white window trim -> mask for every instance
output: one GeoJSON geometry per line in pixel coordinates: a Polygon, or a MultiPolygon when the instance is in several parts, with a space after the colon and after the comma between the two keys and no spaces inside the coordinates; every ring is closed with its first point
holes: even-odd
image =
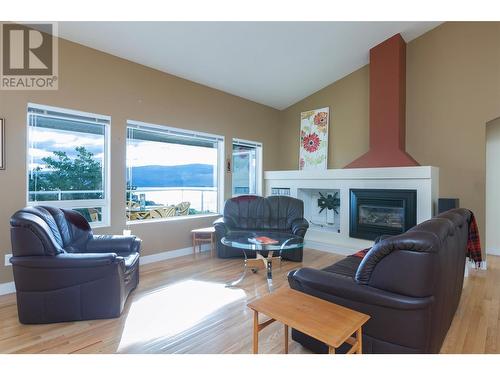
{"type": "Polygon", "coordinates": [[[111,223],[111,219],[110,196],[111,192],[110,163],[110,150],[111,128],[111,116],[91,113],[76,110],[33,103],[28,103],[26,109],[27,120],[26,153],[26,198],[27,206],[37,206],[41,205],[52,206],[65,209],[82,208],[102,207],[101,218],[101,222],[89,223],[92,228],[110,227],[111,223]],[[101,123],[104,127],[104,189],[105,199],[99,199],[75,200],[53,201],[29,201],[29,165],[30,161],[29,154],[30,145],[29,132],[30,127],[29,118],[30,115],[29,108],[41,110],[58,112],[76,116],[89,117],[106,121],[108,123],[101,123]]]}
{"type": "Polygon", "coordinates": [[[143,122],[135,120],[127,120],[127,128],[130,126],[140,128],[147,130],[156,129],[160,132],[167,132],[180,133],[189,136],[206,138],[212,140],[216,140],[224,142],[225,137],[221,135],[214,134],[197,131],[186,129],[173,127],[166,125],[156,124],[143,122]]]}
{"type": "MultiPolygon", "coordinates": [[[[263,144],[260,142],[246,140],[238,138],[233,138],[231,146],[231,159],[233,152],[233,145],[244,145],[254,147],[256,148],[256,165],[257,169],[256,174],[256,195],[262,196],[263,188],[263,144]]],[[[242,195],[246,195],[244,194],[232,194],[233,198],[242,195]]],[[[234,188],[231,185],[231,194],[234,188]]]]}
{"type": "MultiPolygon", "coordinates": [[[[213,217],[220,216],[223,210],[225,199],[225,187],[224,182],[225,170],[224,166],[225,162],[225,136],[187,129],[172,127],[171,126],[144,122],[136,120],[126,120],[126,129],[133,127],[147,130],[156,129],[160,132],[170,131],[176,133],[180,133],[184,135],[204,138],[217,141],[218,164],[217,173],[217,181],[218,185],[217,192],[217,213],[212,213],[181,216],[175,216],[167,218],[163,218],[143,220],[127,220],[126,225],[150,224],[155,223],[172,221],[198,219],[206,217],[213,217]]],[[[128,133],[126,136],[126,141],[128,138],[128,133]]]]}
{"type": "Polygon", "coordinates": [[[218,142],[218,183],[219,188],[218,189],[218,203],[217,212],[222,215],[225,201],[225,160],[225,140],[223,135],[222,137],[222,141],[218,142]]]}
{"type": "Polygon", "coordinates": [[[181,216],[176,216],[165,218],[158,218],[143,220],[132,220],[126,222],[127,227],[136,225],[147,224],[160,223],[165,222],[178,221],[191,220],[207,218],[217,218],[222,215],[219,213],[210,213],[206,214],[201,214],[181,216]]]}

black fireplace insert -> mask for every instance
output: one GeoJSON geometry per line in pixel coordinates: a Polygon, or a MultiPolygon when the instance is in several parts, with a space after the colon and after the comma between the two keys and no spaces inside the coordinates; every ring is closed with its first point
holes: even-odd
{"type": "Polygon", "coordinates": [[[350,189],[350,220],[349,233],[350,237],[371,240],[373,240],[381,235],[395,235],[403,233],[412,227],[416,225],[416,202],[417,194],[416,190],[373,189],[350,189]]]}

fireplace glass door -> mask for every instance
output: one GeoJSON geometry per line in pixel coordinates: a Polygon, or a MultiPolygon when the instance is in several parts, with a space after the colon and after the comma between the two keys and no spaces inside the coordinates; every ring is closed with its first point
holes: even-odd
{"type": "Polygon", "coordinates": [[[404,207],[383,207],[375,205],[371,205],[363,204],[358,207],[359,217],[359,224],[364,225],[370,225],[379,226],[383,228],[395,228],[401,230],[404,228],[404,207]]]}
{"type": "Polygon", "coordinates": [[[372,240],[381,235],[394,235],[402,233],[409,229],[416,224],[416,190],[369,189],[350,189],[350,237],[372,240]]]}

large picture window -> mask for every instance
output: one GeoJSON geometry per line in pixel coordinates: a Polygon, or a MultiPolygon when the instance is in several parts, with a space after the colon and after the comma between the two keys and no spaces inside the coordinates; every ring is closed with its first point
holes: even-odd
{"type": "Polygon", "coordinates": [[[233,139],[232,152],[232,162],[233,166],[232,181],[232,192],[233,196],[242,195],[244,194],[261,195],[261,176],[262,172],[261,161],[262,146],[260,143],[235,139],[233,139]]]}
{"type": "Polygon", "coordinates": [[[127,173],[126,212],[128,221],[139,221],[172,218],[181,216],[209,214],[217,213],[223,197],[222,169],[223,146],[223,137],[178,129],[129,121],[127,129],[127,173]]]}
{"type": "Polygon", "coordinates": [[[109,129],[110,117],[59,108],[28,104],[28,195],[27,199],[29,205],[48,205],[76,210],[83,214],[92,226],[98,226],[109,225],[109,199],[107,174],[109,141],[109,129]]]}

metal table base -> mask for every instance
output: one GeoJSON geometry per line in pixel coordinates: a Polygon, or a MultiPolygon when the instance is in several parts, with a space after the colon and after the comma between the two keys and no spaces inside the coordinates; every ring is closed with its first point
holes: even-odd
{"type": "MultiPolygon", "coordinates": [[[[267,282],[269,291],[272,292],[273,290],[272,271],[273,255],[273,251],[268,251],[268,255],[267,258],[261,255],[260,252],[265,250],[255,250],[257,255],[256,259],[261,259],[265,265],[266,271],[267,282]]],[[[234,287],[241,283],[246,277],[249,266],[248,265],[248,261],[249,259],[247,255],[245,250],[243,248],[244,258],[244,269],[242,275],[236,280],[232,282],[227,283],[225,287],[234,287]]],[[[252,268],[252,273],[257,273],[257,269],[252,268]]],[[[277,257],[274,257],[274,259],[279,259],[281,264],[281,256],[277,257]]]]}

